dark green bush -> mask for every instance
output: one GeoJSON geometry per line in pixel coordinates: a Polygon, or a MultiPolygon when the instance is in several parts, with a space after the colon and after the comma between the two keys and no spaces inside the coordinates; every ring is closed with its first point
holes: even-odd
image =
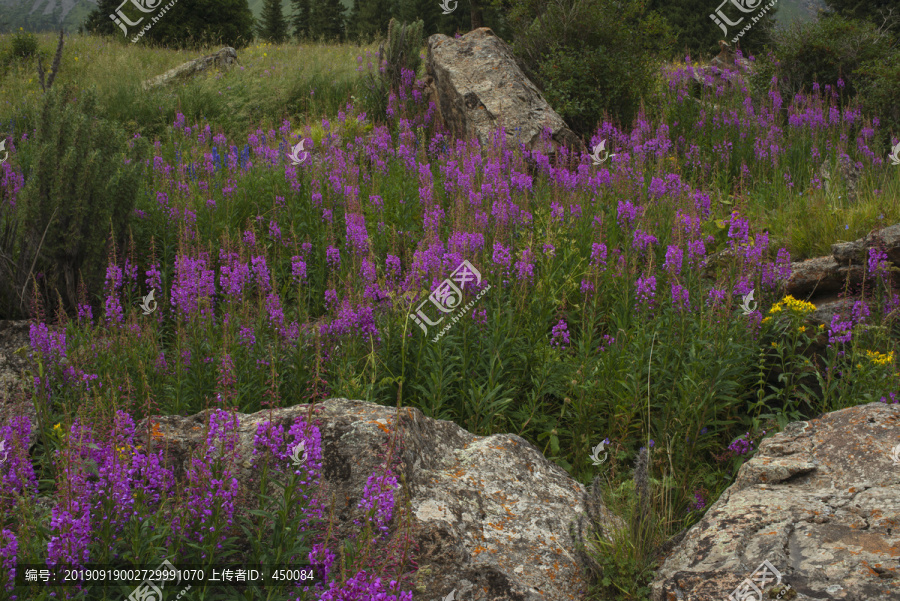
{"type": "Polygon", "coordinates": [[[129,217],[134,207],[149,147],[144,139],[130,141],[119,125],[95,117],[98,110],[93,90],[79,91],[76,99],[71,91],[52,89],[44,96],[34,137],[21,145],[18,155],[25,181],[14,208],[5,207],[0,216],[0,299],[0,315],[23,315],[29,312],[29,299],[36,281],[41,295],[51,309],[59,298],[67,311],[77,305],[79,284],[84,283],[89,294],[101,294],[111,240],[122,246],[129,217]]]}
{"type": "Polygon", "coordinates": [[[20,27],[20,31],[16,32],[12,38],[12,43],[10,52],[13,57],[22,58],[26,58],[34,56],[37,52],[38,44],[37,38],[33,33],[25,32],[20,27]]]}
{"type": "Polygon", "coordinates": [[[361,103],[362,108],[370,115],[383,115],[387,109],[389,94],[400,87],[404,69],[417,73],[422,62],[420,52],[423,42],[423,20],[410,23],[402,23],[392,18],[388,25],[387,41],[379,47],[377,62],[373,71],[366,74],[362,81],[364,93],[361,103]],[[379,71],[381,63],[385,63],[384,73],[379,71]]]}
{"type": "Polygon", "coordinates": [[[516,32],[512,48],[520,59],[524,71],[544,93],[547,100],[577,134],[590,135],[606,111],[623,123],[630,123],[637,113],[641,98],[649,92],[658,68],[653,56],[671,45],[671,35],[665,21],[655,13],[647,13],[643,4],[637,0],[568,0],[541,6],[516,0],[511,19],[516,32]],[[528,16],[535,11],[540,11],[529,24],[528,16]]]}
{"type": "Polygon", "coordinates": [[[836,85],[839,79],[843,80],[845,94],[855,95],[860,79],[866,75],[856,71],[865,63],[885,64],[897,42],[887,33],[866,21],[850,20],[837,16],[806,23],[795,22],[792,26],[772,33],[775,46],[773,55],[757,57],[755,73],[753,77],[755,87],[766,90],[773,75],[777,75],[779,88],[782,93],[793,95],[801,91],[810,92],[814,83],[836,85]]]}
{"type": "MultiPolygon", "coordinates": [[[[896,135],[900,134],[900,80],[900,50],[895,49],[893,53],[883,60],[877,60],[864,63],[854,72],[858,80],[857,87],[862,108],[865,113],[880,118],[882,128],[893,131],[896,135]]],[[[890,139],[884,141],[890,144],[890,139]]]]}

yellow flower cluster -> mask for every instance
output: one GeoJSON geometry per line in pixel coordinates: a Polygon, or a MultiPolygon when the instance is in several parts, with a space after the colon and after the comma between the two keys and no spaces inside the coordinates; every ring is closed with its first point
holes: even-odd
{"type": "Polygon", "coordinates": [[[881,353],[867,350],[866,355],[873,364],[880,365],[887,365],[893,363],[894,356],[894,352],[892,351],[886,354],[881,353]]]}
{"type": "Polygon", "coordinates": [[[774,305],[769,311],[770,315],[781,312],[785,307],[790,310],[804,315],[812,312],[816,310],[816,306],[808,302],[795,299],[792,295],[788,295],[779,302],[774,305]]]}

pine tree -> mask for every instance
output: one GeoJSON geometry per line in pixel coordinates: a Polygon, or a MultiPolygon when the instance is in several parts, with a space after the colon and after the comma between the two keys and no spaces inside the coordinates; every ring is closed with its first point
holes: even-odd
{"type": "Polygon", "coordinates": [[[281,0],[264,0],[263,10],[261,16],[261,21],[258,32],[260,37],[269,42],[277,44],[283,43],[289,36],[287,22],[283,14],[281,0]]]}
{"type": "Polygon", "coordinates": [[[160,17],[142,38],[144,43],[181,48],[199,48],[206,44],[228,45],[240,49],[252,42],[254,35],[253,16],[247,0],[180,0],[169,10],[162,14],[164,1],[155,2],[161,11],[150,14],[141,13],[128,3],[122,6],[121,0],[99,0],[97,8],[89,14],[81,28],[82,31],[104,35],[120,36],[131,41],[154,16],[160,17]],[[131,26],[120,20],[121,26],[110,17],[121,7],[124,15],[136,24],[131,26]]]}
{"type": "Polygon", "coordinates": [[[406,0],[399,3],[397,20],[409,23],[419,20],[423,20],[423,29],[425,38],[435,33],[439,32],[438,24],[441,14],[441,10],[435,10],[434,4],[434,0],[406,0]]]}
{"type": "Polygon", "coordinates": [[[360,5],[365,0],[353,0],[353,4],[347,22],[347,26],[348,36],[356,40],[361,40],[360,27],[360,5]]]}
{"type": "Polygon", "coordinates": [[[377,36],[386,34],[388,24],[394,12],[391,0],[355,0],[353,11],[348,28],[355,36],[367,39],[372,39],[377,36]]]}
{"type": "Polygon", "coordinates": [[[312,12],[311,18],[314,37],[322,36],[329,41],[335,40],[339,41],[343,41],[345,32],[345,18],[344,13],[345,9],[340,0],[317,0],[317,4],[312,12]]]}
{"type": "Polygon", "coordinates": [[[294,34],[298,40],[303,40],[309,37],[311,24],[311,11],[310,0],[291,0],[294,11],[292,18],[292,23],[294,34]]]}

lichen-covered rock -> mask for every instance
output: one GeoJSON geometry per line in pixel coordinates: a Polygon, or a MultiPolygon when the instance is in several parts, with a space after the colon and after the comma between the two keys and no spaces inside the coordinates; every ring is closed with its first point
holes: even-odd
{"type": "MultiPolygon", "coordinates": [[[[418,409],[406,408],[397,409],[359,401],[332,399],[315,406],[314,422],[321,429],[323,452],[323,490],[327,506],[334,498],[338,520],[338,540],[354,532],[362,513],[357,507],[368,478],[380,464],[395,430],[399,431],[397,479],[402,473],[410,491],[414,539],[419,548],[416,599],[440,599],[456,589],[458,599],[502,601],[574,600],[587,588],[573,554],[568,528],[582,510],[583,485],[573,481],[563,469],[546,460],[537,448],[518,436],[504,433],[487,437],[474,436],[452,422],[426,418],[418,409]]],[[[153,448],[169,448],[168,466],[176,468],[176,477],[183,477],[191,452],[199,453],[208,411],[190,417],[172,416],[152,417],[154,436],[147,436],[147,419],[136,425],[136,437],[143,436],[143,444],[153,441],[153,448]]],[[[256,426],[266,419],[289,428],[296,417],[309,414],[308,404],[245,415],[238,414],[240,440],[236,447],[242,487],[254,482],[249,463],[256,426]]]]}
{"type": "Polygon", "coordinates": [[[478,28],[457,39],[441,34],[429,36],[426,71],[433,81],[438,110],[443,121],[453,134],[461,138],[477,137],[483,146],[488,144],[494,131],[501,126],[505,127],[507,139],[511,145],[525,144],[530,150],[539,143],[542,132],[549,127],[553,142],[576,152],[588,152],[583,141],[567,127],[562,118],[551,108],[535,85],[527,78],[518,65],[509,46],[488,28],[478,28]]]}
{"type": "Polygon", "coordinates": [[[172,69],[161,75],[143,82],[143,89],[147,90],[156,87],[166,85],[174,81],[184,81],[200,73],[216,68],[220,70],[228,70],[237,60],[236,50],[231,47],[224,47],[211,55],[192,60],[172,69]]]}
{"type": "MultiPolygon", "coordinates": [[[[789,423],[785,430],[763,441],[754,457],[742,466],[733,485],[709,508],[703,519],[689,530],[678,547],[667,557],[652,583],[651,601],[723,601],[766,560],[781,574],[782,584],[790,584],[798,601],[813,599],[884,601],[900,599],[900,465],[892,461],[892,451],[900,442],[900,405],[888,405],[876,402],[822,415],[813,421],[789,423]]],[[[761,588],[763,600],[776,581],[769,581],[761,588]]]]}

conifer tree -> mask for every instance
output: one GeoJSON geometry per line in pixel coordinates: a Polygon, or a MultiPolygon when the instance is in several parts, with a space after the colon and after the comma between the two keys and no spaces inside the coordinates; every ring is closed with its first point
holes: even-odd
{"type": "Polygon", "coordinates": [[[310,0],[291,0],[293,8],[292,23],[294,34],[298,40],[302,40],[308,38],[310,34],[311,20],[312,15],[311,10],[310,0]]]}
{"type": "Polygon", "coordinates": [[[353,36],[370,40],[386,33],[388,24],[394,12],[391,0],[355,0],[348,27],[353,36]]]}
{"type": "Polygon", "coordinates": [[[344,41],[345,31],[345,9],[340,0],[316,0],[316,4],[312,12],[311,18],[314,37],[324,36],[326,40],[331,41],[335,40],[340,41],[344,41]]]}
{"type": "Polygon", "coordinates": [[[288,27],[287,22],[283,14],[281,0],[264,0],[264,2],[259,29],[258,31],[260,38],[272,43],[279,44],[285,42],[289,36],[288,27]]]}

